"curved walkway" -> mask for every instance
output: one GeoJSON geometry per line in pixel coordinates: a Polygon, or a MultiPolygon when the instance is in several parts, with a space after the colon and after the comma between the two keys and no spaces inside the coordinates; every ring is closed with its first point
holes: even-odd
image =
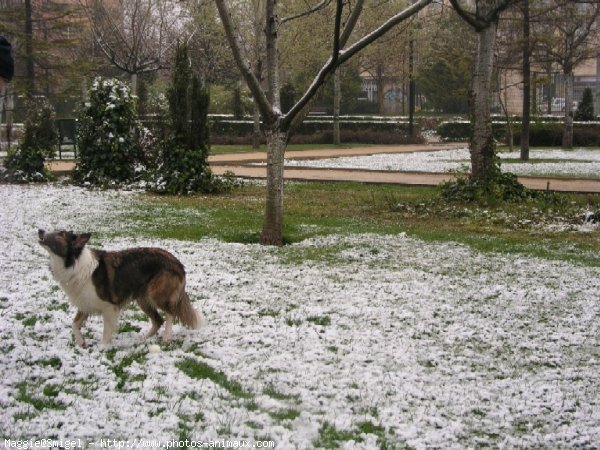
{"type": "MultiPolygon", "coordinates": [[[[285,167],[285,176],[287,180],[310,181],[349,181],[380,184],[418,185],[433,186],[452,179],[454,175],[447,173],[405,172],[356,169],[339,169],[300,167],[285,167]]],[[[360,156],[376,154],[433,151],[461,148],[466,144],[447,143],[449,144],[434,144],[366,147],[293,151],[286,151],[286,159],[318,159],[351,156],[360,156]]],[[[249,153],[228,153],[209,156],[209,162],[214,174],[222,175],[230,171],[239,177],[254,179],[266,179],[266,167],[255,163],[266,163],[266,152],[251,152],[249,153]]],[[[529,188],[541,190],[547,189],[566,192],[600,193],[600,179],[584,179],[519,176],[519,181],[529,188]]],[[[50,170],[58,174],[70,172],[73,168],[73,161],[55,161],[48,163],[50,170]]]]}

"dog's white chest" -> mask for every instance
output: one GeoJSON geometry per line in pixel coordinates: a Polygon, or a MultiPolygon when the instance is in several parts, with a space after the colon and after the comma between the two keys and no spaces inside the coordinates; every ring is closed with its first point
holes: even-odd
{"type": "Polygon", "coordinates": [[[92,280],[92,275],[94,271],[98,266],[98,262],[89,250],[85,249],[77,260],[74,266],[66,268],[62,259],[51,254],[50,261],[50,267],[54,278],[58,281],[68,297],[70,302],[82,312],[89,314],[100,314],[109,304],[99,298],[95,287],[92,280]]]}

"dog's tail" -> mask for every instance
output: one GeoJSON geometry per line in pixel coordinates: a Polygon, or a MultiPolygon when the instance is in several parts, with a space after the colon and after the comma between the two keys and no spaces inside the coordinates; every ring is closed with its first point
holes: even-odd
{"type": "Polygon", "coordinates": [[[188,295],[183,288],[182,290],[177,304],[172,312],[175,317],[179,319],[182,324],[191,329],[198,329],[206,325],[206,321],[202,313],[195,309],[191,303],[188,295]]]}

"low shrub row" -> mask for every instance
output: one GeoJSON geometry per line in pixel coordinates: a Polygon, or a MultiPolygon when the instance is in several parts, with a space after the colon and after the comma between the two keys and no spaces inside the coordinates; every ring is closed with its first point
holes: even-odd
{"type": "MultiPolygon", "coordinates": [[[[414,144],[424,143],[425,139],[419,134],[412,138],[406,134],[381,131],[340,130],[340,134],[342,143],[353,143],[391,145],[414,144]]],[[[333,132],[329,130],[310,134],[293,134],[290,140],[290,144],[321,144],[333,142],[333,132]]],[[[252,133],[241,136],[212,134],[210,143],[218,145],[250,145],[253,141],[252,133]]],[[[261,144],[266,144],[265,136],[261,136],[261,144]]]]}
{"type": "MultiPolygon", "coordinates": [[[[340,121],[340,130],[345,131],[364,132],[362,131],[377,132],[382,132],[402,134],[408,134],[409,122],[397,120],[351,120],[346,118],[340,121]]],[[[253,131],[253,122],[250,120],[221,119],[214,116],[210,122],[210,128],[211,136],[219,136],[223,135],[234,136],[240,136],[251,135],[253,131]]],[[[304,135],[311,135],[317,133],[326,132],[332,129],[333,121],[327,118],[321,118],[317,119],[308,119],[303,122],[296,131],[296,134],[304,135]]]]}
{"type": "MultiPolygon", "coordinates": [[[[530,125],[530,145],[535,146],[562,146],[563,125],[562,122],[545,122],[532,122],[530,125]]],[[[575,122],[573,142],[574,146],[600,146],[600,122],[575,122]]],[[[437,128],[437,132],[442,140],[447,141],[465,141],[469,140],[471,133],[471,124],[467,121],[460,120],[443,122],[437,128]]],[[[494,137],[499,142],[507,143],[508,130],[506,122],[494,121],[492,125],[494,137]]],[[[520,143],[521,131],[521,124],[515,121],[512,125],[514,143],[518,145],[520,143]]]]}
{"type": "MultiPolygon", "coordinates": [[[[355,117],[345,117],[340,122],[341,141],[348,143],[355,142],[369,144],[395,144],[416,143],[422,141],[417,126],[417,138],[409,138],[409,125],[407,121],[378,117],[373,120],[364,117],[359,116],[355,117]]],[[[212,116],[210,126],[211,140],[212,144],[231,144],[238,145],[251,143],[254,128],[252,120],[235,120],[218,116],[212,116]]],[[[297,144],[306,144],[329,143],[333,141],[333,119],[327,115],[316,119],[310,118],[302,123],[292,136],[290,142],[297,144]]]]}

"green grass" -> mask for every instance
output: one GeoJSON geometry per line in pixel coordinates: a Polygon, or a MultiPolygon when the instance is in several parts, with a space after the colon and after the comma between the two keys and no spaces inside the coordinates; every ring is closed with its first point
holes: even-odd
{"type": "Polygon", "coordinates": [[[277,411],[274,412],[270,412],[269,415],[278,421],[293,420],[299,417],[300,416],[300,412],[298,410],[294,409],[286,409],[277,411]]]}
{"type": "Polygon", "coordinates": [[[269,384],[264,388],[263,393],[273,399],[283,401],[290,401],[300,402],[300,397],[295,394],[285,394],[279,391],[271,384],[269,384]]]}
{"type": "Polygon", "coordinates": [[[36,395],[32,392],[36,388],[37,384],[27,382],[25,380],[17,385],[17,400],[30,405],[38,411],[41,411],[46,409],[61,410],[67,409],[63,403],[58,402],[54,399],[58,394],[58,390],[59,388],[47,386],[43,389],[42,396],[36,395]]]}
{"type": "Polygon", "coordinates": [[[42,359],[35,362],[36,365],[40,365],[44,367],[50,367],[56,369],[60,369],[62,366],[62,362],[60,358],[56,357],[52,357],[47,359],[42,359]]]}
{"type": "Polygon", "coordinates": [[[315,447],[330,449],[335,449],[340,448],[343,443],[348,441],[363,442],[362,434],[374,434],[377,438],[377,447],[382,450],[393,448],[388,441],[386,435],[384,428],[369,421],[359,422],[352,430],[342,430],[338,429],[333,425],[328,422],[324,422],[319,429],[319,436],[313,443],[315,447]]]}
{"type": "Polygon", "coordinates": [[[261,317],[267,316],[270,317],[278,317],[280,313],[280,312],[276,310],[266,309],[262,309],[258,311],[258,316],[261,317]]]}
{"type": "Polygon", "coordinates": [[[123,321],[119,326],[118,332],[120,333],[131,332],[140,332],[142,329],[138,326],[132,324],[128,321],[123,321]]]}
{"type": "MultiPolygon", "coordinates": [[[[515,253],[557,260],[566,260],[592,266],[600,266],[600,232],[581,233],[552,231],[543,227],[544,223],[553,223],[558,216],[576,224],[583,210],[600,211],[600,195],[585,195],[563,194],[558,197],[563,200],[554,203],[541,200],[520,204],[504,204],[489,206],[448,203],[442,200],[436,188],[381,185],[368,185],[357,183],[286,183],[284,240],[290,244],[316,236],[359,233],[396,234],[403,232],[431,242],[454,241],[468,245],[479,251],[515,253]]],[[[178,197],[143,195],[140,201],[127,218],[134,232],[144,237],[197,241],[207,237],[216,238],[227,242],[258,243],[264,212],[264,186],[247,185],[223,195],[178,197]]],[[[315,260],[336,262],[340,249],[314,247],[300,249],[289,247],[279,253],[284,263],[294,264],[315,260]]]]}
{"type": "MultiPolygon", "coordinates": [[[[117,389],[122,390],[125,386],[127,382],[143,381],[145,379],[145,375],[141,374],[132,376],[128,373],[127,368],[131,366],[135,362],[141,364],[145,363],[147,356],[146,351],[139,351],[125,356],[111,368],[117,379],[117,389]]],[[[115,353],[111,352],[111,356],[109,356],[107,351],[107,356],[110,360],[114,360],[115,353]]]]}
{"type": "Polygon", "coordinates": [[[176,364],[176,367],[192,379],[207,379],[222,387],[234,397],[241,398],[248,398],[253,397],[251,393],[245,391],[240,383],[228,379],[228,377],[223,373],[204,363],[191,358],[186,358],[176,364]]]}
{"type": "Polygon", "coordinates": [[[329,316],[311,316],[306,319],[307,321],[316,325],[323,326],[327,326],[331,324],[331,320],[329,316]]]}

